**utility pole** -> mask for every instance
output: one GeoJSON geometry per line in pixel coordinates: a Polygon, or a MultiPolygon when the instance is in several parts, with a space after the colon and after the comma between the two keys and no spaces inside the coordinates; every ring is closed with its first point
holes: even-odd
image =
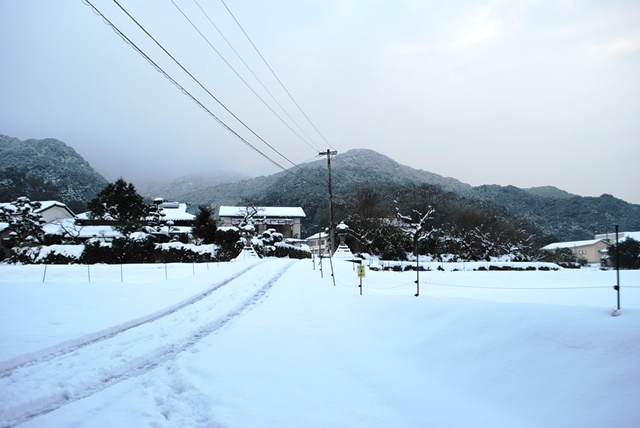
{"type": "Polygon", "coordinates": [[[619,254],[619,225],[615,225],[616,246],[615,249],[616,279],[617,277],[616,284],[614,287],[617,293],[617,311],[619,312],[621,308],[620,305],[620,277],[619,254]]]}
{"type": "Polygon", "coordinates": [[[322,156],[327,156],[328,172],[328,180],[329,202],[329,230],[330,248],[330,252],[329,257],[331,257],[335,251],[336,247],[335,236],[334,219],[333,198],[332,187],[331,164],[330,160],[332,156],[337,154],[337,151],[331,151],[327,148],[326,152],[320,152],[319,155],[322,156]]]}

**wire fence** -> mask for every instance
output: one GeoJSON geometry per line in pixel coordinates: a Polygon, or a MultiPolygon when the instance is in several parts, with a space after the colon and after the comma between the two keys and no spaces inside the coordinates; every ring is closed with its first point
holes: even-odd
{"type": "MultiPolygon", "coordinates": [[[[558,286],[510,286],[482,285],[478,284],[474,285],[439,282],[433,281],[429,279],[421,279],[406,282],[388,283],[391,281],[385,281],[386,285],[382,286],[363,283],[363,287],[373,290],[392,290],[407,287],[417,287],[434,286],[471,289],[478,290],[506,290],[521,291],[532,290],[549,291],[572,290],[601,289],[614,289],[614,285],[558,286]]],[[[539,264],[532,269],[523,268],[505,269],[504,270],[514,272],[526,272],[545,271],[546,264],[539,264]],[[538,267],[543,267],[542,271],[538,267]]],[[[387,272],[391,272],[387,280],[395,273],[407,274],[411,271],[404,269],[395,270],[391,269],[379,270],[374,268],[369,270],[383,275],[387,272]]],[[[477,266],[486,265],[482,262],[476,262],[468,269],[459,269],[450,267],[445,271],[450,272],[463,271],[467,272],[474,271],[478,271],[477,266]]],[[[343,287],[352,288],[359,288],[361,285],[354,283],[346,283],[344,280],[334,277],[335,283],[343,287]]],[[[640,285],[625,285],[624,288],[629,289],[640,289],[640,285]]],[[[421,270],[419,275],[427,275],[435,272],[431,270],[421,270]]],[[[401,266],[409,266],[408,262],[398,262],[394,265],[401,266]]],[[[387,265],[394,266],[393,261],[387,265]]],[[[504,266],[508,266],[508,263],[503,263],[504,266]]],[[[502,269],[494,269],[498,272],[502,269]]]]}
{"type": "Polygon", "coordinates": [[[106,264],[84,265],[80,264],[60,265],[55,264],[29,265],[0,265],[0,282],[41,282],[45,283],[80,282],[110,282],[147,283],[173,279],[184,278],[204,273],[219,267],[219,263],[215,262],[194,263],[134,264],[124,264],[112,265],[106,264]]]}

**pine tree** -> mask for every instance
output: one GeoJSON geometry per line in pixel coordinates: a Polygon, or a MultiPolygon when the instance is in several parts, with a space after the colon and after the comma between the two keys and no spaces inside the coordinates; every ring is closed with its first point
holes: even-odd
{"type": "Polygon", "coordinates": [[[213,217],[214,213],[213,208],[208,206],[200,205],[196,213],[192,229],[193,235],[200,240],[202,244],[210,244],[214,243],[217,229],[217,225],[216,221],[213,217]]]}
{"type": "MultiPolygon", "coordinates": [[[[622,269],[640,269],[640,242],[632,238],[627,238],[620,241],[618,245],[618,251],[619,267],[622,269]]],[[[615,242],[609,246],[608,253],[614,267],[615,268],[616,246],[615,242]]]]}
{"type": "Polygon", "coordinates": [[[113,227],[125,235],[142,229],[144,219],[147,215],[148,208],[143,199],[137,192],[133,184],[127,182],[120,177],[116,182],[110,183],[92,200],[87,205],[91,219],[98,219],[116,222],[113,227]]]}
{"type": "Polygon", "coordinates": [[[45,222],[44,218],[40,214],[36,212],[42,205],[38,202],[32,202],[26,197],[19,197],[17,200],[0,207],[0,223],[8,224],[4,232],[8,230],[7,237],[2,244],[7,250],[13,247],[21,248],[36,245],[42,243],[44,236],[44,232],[42,226],[45,222]]]}

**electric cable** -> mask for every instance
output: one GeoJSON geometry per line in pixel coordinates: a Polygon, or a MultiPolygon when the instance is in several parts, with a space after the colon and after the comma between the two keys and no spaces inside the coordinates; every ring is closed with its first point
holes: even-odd
{"type": "Polygon", "coordinates": [[[224,0],[220,0],[225,7],[245,36],[268,68],[289,97],[300,111],[306,119],[320,136],[328,145],[331,149],[335,150],[324,136],[310,119],[288,90],[272,68],[258,49],[244,29],[235,16],[226,4],[224,0]]]}
{"type": "Polygon", "coordinates": [[[245,139],[230,127],[203,104],[175,80],[145,53],[132,41],[114,24],[92,4],[90,0],[82,0],[82,2],[91,7],[96,15],[100,16],[106,24],[128,44],[145,59],[160,73],[166,78],[184,94],[188,97],[212,117],[225,129],[277,167],[285,171],[291,172],[286,169],[245,139]]]}
{"type": "Polygon", "coordinates": [[[260,100],[277,118],[299,138],[313,150],[317,151],[322,150],[289,113],[266,86],[222,32],[203,8],[197,0],[193,0],[200,10],[222,38],[227,44],[246,68],[271,98],[285,114],[304,135],[307,139],[303,138],[270,107],[237,72],[196,26],[186,15],[175,2],[171,0],[174,5],[190,23],[207,43],[245,84],[260,100]]]}
{"type": "MultiPolygon", "coordinates": [[[[193,80],[212,98],[243,126],[261,141],[284,159],[296,167],[301,168],[281,153],[259,135],[238,117],[217,98],[197,79],[169,52],[125,9],[117,0],[112,0],[116,5],[161,49],[193,80]]],[[[287,170],[278,164],[277,164],[282,170],[287,170]]]]}

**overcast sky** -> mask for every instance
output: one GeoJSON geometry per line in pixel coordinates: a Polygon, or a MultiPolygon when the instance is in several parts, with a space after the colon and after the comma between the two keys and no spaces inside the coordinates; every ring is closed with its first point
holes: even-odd
{"type": "Polygon", "coordinates": [[[458,179],[471,185],[496,184],[524,187],[551,185],[587,197],[606,193],[640,204],[640,3],[636,0],[411,1],[403,0],[272,0],[118,0],[121,5],[212,94],[252,131],[243,126],[169,58],[110,0],[90,0],[97,8],[174,79],[247,142],[230,133],[130,47],[80,0],[0,0],[0,133],[21,139],[54,137],[69,144],[109,179],[141,180],[145,176],[178,176],[200,171],[232,170],[251,175],[265,175],[281,171],[273,162],[286,168],[310,160],[327,147],[342,152],[355,148],[371,148],[403,164],[458,179]],[[313,125],[305,117],[286,94],[227,11],[226,4],[313,125]],[[227,39],[249,67],[244,65],[220,34],[227,39]],[[274,161],[267,160],[247,143],[274,161]]]}

